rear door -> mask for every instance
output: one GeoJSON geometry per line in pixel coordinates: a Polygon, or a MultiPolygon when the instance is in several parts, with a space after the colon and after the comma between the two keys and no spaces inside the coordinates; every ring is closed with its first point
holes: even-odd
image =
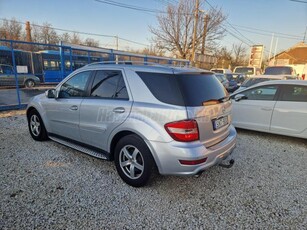
{"type": "Polygon", "coordinates": [[[233,117],[233,124],[237,127],[255,130],[262,131],[268,131],[270,128],[271,119],[274,107],[275,107],[278,89],[278,85],[270,85],[266,86],[262,86],[253,88],[239,93],[245,95],[245,97],[238,101],[233,100],[233,107],[232,111],[233,117]]]}
{"type": "Polygon", "coordinates": [[[107,140],[112,131],[119,125],[125,121],[129,114],[132,106],[132,99],[128,94],[127,85],[125,81],[123,71],[119,69],[115,70],[98,70],[92,80],[89,96],[84,99],[81,104],[80,115],[80,133],[82,142],[105,150],[107,149],[107,140]]]}
{"type": "Polygon", "coordinates": [[[307,130],[307,86],[297,85],[286,85],[282,87],[280,95],[273,112],[271,127],[271,132],[277,132],[283,134],[298,134],[302,133],[307,130]]]}

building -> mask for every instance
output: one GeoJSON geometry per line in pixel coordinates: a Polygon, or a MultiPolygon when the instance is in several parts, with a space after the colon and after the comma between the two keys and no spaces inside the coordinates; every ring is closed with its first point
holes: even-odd
{"type": "Polygon", "coordinates": [[[286,50],[281,52],[269,60],[269,66],[284,65],[292,65],[303,64],[307,64],[307,44],[303,42],[301,42],[286,50]]]}

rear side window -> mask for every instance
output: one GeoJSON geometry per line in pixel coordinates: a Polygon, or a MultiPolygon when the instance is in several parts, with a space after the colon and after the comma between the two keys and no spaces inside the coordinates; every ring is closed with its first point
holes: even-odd
{"type": "Polygon", "coordinates": [[[137,73],[141,78],[153,95],[156,98],[160,101],[169,104],[184,106],[184,101],[179,88],[174,74],[153,73],[147,72],[137,72],[137,73]]]}
{"type": "Polygon", "coordinates": [[[170,104],[185,106],[202,106],[204,102],[212,100],[218,100],[227,96],[227,92],[217,79],[213,74],[167,74],[155,73],[137,72],[148,88],[155,97],[162,102],[170,104]]]}
{"type": "Polygon", "coordinates": [[[291,85],[287,85],[289,86],[285,86],[281,92],[280,99],[282,101],[290,101],[303,102],[307,102],[307,86],[301,86],[291,85]]]}
{"type": "Polygon", "coordinates": [[[125,85],[121,71],[97,71],[94,80],[91,90],[91,97],[109,98],[118,99],[128,99],[128,95],[126,86],[125,85]]]}

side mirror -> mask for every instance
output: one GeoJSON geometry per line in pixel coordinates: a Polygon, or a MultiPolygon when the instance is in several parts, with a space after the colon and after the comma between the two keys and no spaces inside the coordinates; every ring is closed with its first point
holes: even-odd
{"type": "Polygon", "coordinates": [[[247,99],[247,97],[243,94],[238,94],[236,95],[235,95],[234,99],[236,100],[234,101],[239,101],[243,99],[247,99]]]}
{"type": "Polygon", "coordinates": [[[57,98],[56,91],[55,89],[50,89],[46,91],[45,94],[47,98],[57,98]]]}

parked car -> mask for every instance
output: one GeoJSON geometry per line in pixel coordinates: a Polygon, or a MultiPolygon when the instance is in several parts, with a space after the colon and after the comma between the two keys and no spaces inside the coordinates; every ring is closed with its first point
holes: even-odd
{"type": "Polygon", "coordinates": [[[34,140],[41,141],[49,138],[55,141],[101,159],[114,160],[116,168],[121,178],[128,184],[136,187],[145,185],[150,177],[153,167],[157,167],[159,173],[165,175],[195,175],[214,165],[221,165],[230,168],[234,162],[230,155],[236,144],[236,131],[231,124],[231,102],[225,90],[213,74],[203,70],[145,65],[141,66],[133,65],[96,63],[85,66],[72,73],[55,88],[33,98],[29,103],[27,109],[28,124],[30,133],[34,140]]]}
{"type": "Polygon", "coordinates": [[[233,74],[225,74],[226,77],[229,83],[228,86],[227,91],[232,93],[233,92],[239,88],[239,86],[237,80],[238,79],[239,81],[240,77],[238,78],[234,78],[233,74]]]}
{"type": "MultiPolygon", "coordinates": [[[[0,86],[16,86],[15,73],[13,69],[12,66],[8,65],[0,64],[0,86]]],[[[40,79],[34,75],[32,74],[21,74],[17,73],[18,84],[19,86],[23,86],[29,88],[31,88],[37,85],[39,85],[40,81],[40,79]]]]}
{"type": "Polygon", "coordinates": [[[216,73],[215,75],[217,79],[221,82],[226,89],[227,91],[229,87],[229,82],[225,75],[224,74],[220,74],[216,73]]]}
{"type": "Polygon", "coordinates": [[[240,128],[278,134],[303,138],[307,138],[307,82],[298,80],[278,80],[274,81],[268,81],[260,83],[235,94],[231,95],[233,106],[232,115],[233,113],[233,123],[235,127],[240,128]]]}
{"type": "Polygon", "coordinates": [[[252,86],[258,83],[266,81],[275,80],[298,80],[298,78],[297,76],[289,75],[258,75],[260,76],[255,76],[247,78],[236,91],[237,92],[241,91],[242,90],[252,86]]]}
{"type": "Polygon", "coordinates": [[[221,73],[222,74],[231,73],[233,72],[229,69],[221,68],[214,68],[209,71],[211,71],[215,73],[221,73]]]}
{"type": "Polygon", "coordinates": [[[249,76],[261,75],[262,73],[262,72],[261,68],[259,68],[251,66],[238,66],[234,68],[234,73],[239,74],[243,74],[249,76]]]}
{"type": "Polygon", "coordinates": [[[269,66],[271,67],[267,67],[264,72],[264,75],[288,75],[297,76],[295,69],[290,66],[269,66]]]}

